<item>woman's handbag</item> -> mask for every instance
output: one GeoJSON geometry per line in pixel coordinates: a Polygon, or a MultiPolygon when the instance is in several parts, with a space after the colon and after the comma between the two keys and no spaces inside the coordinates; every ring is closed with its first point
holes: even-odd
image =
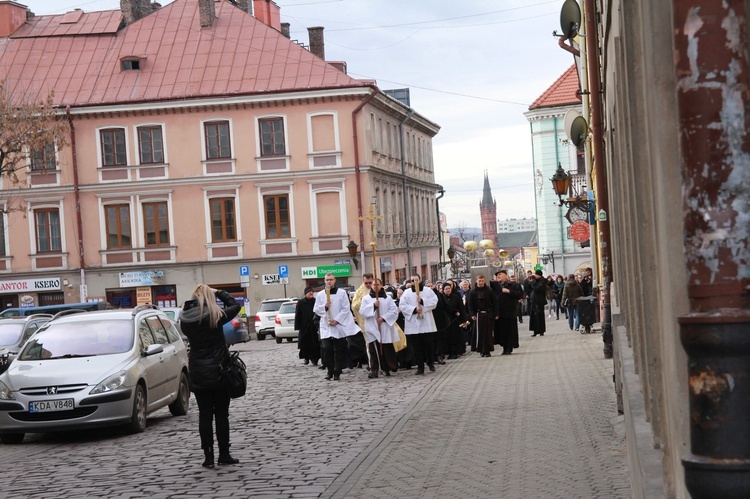
{"type": "Polygon", "coordinates": [[[245,395],[247,386],[247,379],[246,366],[240,357],[238,352],[234,351],[230,353],[230,358],[228,364],[224,368],[222,374],[223,381],[228,393],[231,398],[238,398],[245,395]]]}

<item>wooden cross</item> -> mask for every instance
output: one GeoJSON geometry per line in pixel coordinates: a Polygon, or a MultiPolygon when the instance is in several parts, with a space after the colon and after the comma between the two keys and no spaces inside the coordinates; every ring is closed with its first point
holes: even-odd
{"type": "Polygon", "coordinates": [[[371,239],[370,246],[372,250],[372,261],[373,275],[377,278],[376,253],[376,242],[375,221],[378,219],[383,219],[382,215],[375,216],[374,211],[374,203],[369,204],[369,216],[365,217],[359,217],[359,220],[369,220],[371,228],[371,239]]]}

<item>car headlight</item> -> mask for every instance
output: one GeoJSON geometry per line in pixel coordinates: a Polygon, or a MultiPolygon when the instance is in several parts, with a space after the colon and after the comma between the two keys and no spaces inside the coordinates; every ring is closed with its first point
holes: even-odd
{"type": "Polygon", "coordinates": [[[89,394],[95,394],[104,393],[120,388],[125,382],[127,374],[126,371],[121,371],[111,376],[110,376],[97,385],[89,394]]]}
{"type": "Polygon", "coordinates": [[[0,382],[0,400],[15,400],[15,396],[14,398],[12,391],[8,388],[8,386],[1,381],[0,382]]]}

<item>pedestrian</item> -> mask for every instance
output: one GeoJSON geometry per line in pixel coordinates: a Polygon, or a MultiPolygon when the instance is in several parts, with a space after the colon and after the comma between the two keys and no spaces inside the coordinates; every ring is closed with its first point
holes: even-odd
{"type": "Polygon", "coordinates": [[[469,296],[468,303],[469,314],[474,322],[474,327],[472,331],[471,346],[471,350],[480,352],[481,357],[490,357],[493,350],[494,352],[494,321],[497,316],[496,303],[492,289],[486,283],[486,279],[484,275],[478,275],[476,278],[476,283],[469,296]]]}
{"type": "Polygon", "coordinates": [[[553,318],[556,307],[555,296],[555,281],[553,275],[548,275],[547,280],[546,298],[548,303],[547,305],[548,311],[547,318],[553,318]]]}
{"type": "Polygon", "coordinates": [[[447,308],[443,291],[442,284],[440,287],[431,287],[437,298],[437,304],[433,311],[433,315],[437,329],[435,335],[435,348],[434,357],[439,365],[445,365],[445,359],[447,348],[447,331],[450,321],[447,312],[447,308]]]}
{"type": "MultiPolygon", "coordinates": [[[[414,363],[414,350],[412,342],[408,341],[406,343],[406,347],[397,352],[398,369],[411,370],[414,363]]],[[[395,306],[400,307],[400,301],[403,294],[406,290],[406,286],[398,286],[396,294],[396,298],[393,302],[397,305],[395,306]]],[[[396,323],[403,333],[405,327],[405,319],[403,314],[399,309],[399,314],[396,323]]]]}
{"type": "Polygon", "coordinates": [[[502,355],[508,355],[512,353],[514,349],[519,348],[519,343],[518,324],[516,319],[518,299],[522,297],[523,293],[520,285],[510,280],[505,270],[501,270],[495,273],[495,280],[491,284],[492,287],[499,290],[496,296],[497,304],[497,313],[498,317],[495,323],[495,343],[501,345],[503,349],[502,355]]]}
{"type": "Polygon", "coordinates": [[[297,302],[294,321],[295,328],[298,332],[298,340],[299,358],[304,360],[305,365],[312,363],[312,365],[317,365],[320,355],[319,325],[320,319],[313,309],[315,300],[313,288],[308,286],[304,290],[304,297],[297,302]]]}
{"type": "Polygon", "coordinates": [[[199,411],[199,434],[205,459],[201,466],[214,468],[213,423],[214,419],[216,426],[216,437],[219,448],[218,464],[236,464],[240,462],[229,454],[230,442],[229,413],[230,397],[224,384],[222,374],[224,367],[228,365],[230,357],[223,332],[223,326],[237,315],[241,307],[235,299],[226,291],[215,289],[200,283],[194,290],[190,299],[186,301],[180,314],[181,329],[190,342],[189,369],[189,378],[191,390],[195,396],[199,411]],[[217,303],[217,298],[224,304],[223,310],[217,303]]]}
{"type": "Polygon", "coordinates": [[[328,371],[325,379],[339,381],[343,368],[348,366],[346,362],[347,358],[347,337],[357,334],[361,331],[354,320],[350,307],[350,303],[346,290],[337,288],[335,275],[329,272],[325,276],[324,280],[326,288],[315,295],[314,311],[320,318],[320,336],[323,349],[324,363],[328,371]]]}
{"type": "Polygon", "coordinates": [[[412,342],[414,355],[417,368],[415,375],[423,375],[426,363],[430,371],[435,371],[433,354],[434,352],[436,327],[432,311],[437,305],[437,296],[430,288],[424,287],[419,274],[413,274],[411,278],[413,286],[405,291],[401,298],[399,307],[405,318],[405,327],[404,332],[407,337],[407,343],[412,342]]]}
{"type": "Polygon", "coordinates": [[[566,283],[563,289],[562,298],[563,307],[566,307],[568,319],[569,329],[573,330],[575,325],[575,330],[578,331],[580,327],[576,300],[583,295],[583,291],[581,285],[578,283],[574,274],[570,274],[566,283]]]}
{"type": "Polygon", "coordinates": [[[360,368],[364,365],[368,365],[368,358],[365,334],[365,322],[359,311],[362,298],[371,293],[374,277],[373,273],[364,273],[362,277],[363,281],[352,297],[351,304],[351,309],[357,323],[361,331],[361,334],[347,337],[348,352],[350,359],[350,367],[355,367],[360,368]]]}
{"type": "Polygon", "coordinates": [[[529,278],[529,286],[531,290],[529,297],[529,305],[530,309],[529,314],[530,318],[529,322],[530,330],[533,331],[532,337],[538,335],[543,336],[546,330],[545,315],[544,317],[545,307],[547,302],[546,298],[547,282],[544,278],[541,270],[536,270],[534,275],[529,278]]]}
{"type": "Polygon", "coordinates": [[[384,372],[385,376],[390,376],[390,372],[398,369],[395,349],[393,344],[399,340],[396,328],[396,322],[399,312],[393,300],[387,296],[383,288],[381,279],[374,279],[371,292],[362,298],[359,313],[365,318],[365,333],[370,359],[368,379],[377,378],[380,370],[384,372]]]}
{"type": "Polygon", "coordinates": [[[589,267],[585,269],[585,274],[581,278],[580,284],[583,292],[582,296],[593,296],[593,269],[589,267]]]}
{"type": "Polygon", "coordinates": [[[523,313],[524,303],[524,292],[523,285],[517,281],[517,279],[515,275],[510,276],[510,281],[514,283],[518,284],[521,289],[522,293],[522,297],[518,300],[517,311],[518,320],[519,324],[523,324],[523,319],[524,311],[523,313]]]}
{"type": "Polygon", "coordinates": [[[453,291],[453,287],[450,282],[443,285],[443,293],[445,297],[446,310],[450,320],[446,333],[446,339],[448,359],[456,359],[465,353],[464,329],[463,325],[467,324],[468,320],[468,314],[459,293],[453,291]]]}
{"type": "Polygon", "coordinates": [[[561,309],[565,310],[562,304],[562,295],[565,282],[562,275],[558,274],[555,279],[555,290],[556,316],[558,321],[559,319],[560,311],[561,309]]]}

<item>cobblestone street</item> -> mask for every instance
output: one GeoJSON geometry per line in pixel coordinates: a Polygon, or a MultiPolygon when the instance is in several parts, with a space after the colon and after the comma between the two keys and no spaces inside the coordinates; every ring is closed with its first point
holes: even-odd
{"type": "Polygon", "coordinates": [[[198,411],[193,399],[189,415],[173,419],[166,410],[153,414],[143,435],[126,435],[111,429],[64,434],[28,435],[21,446],[2,446],[0,461],[6,474],[2,497],[363,497],[629,497],[624,444],[619,427],[612,384],[612,362],[603,359],[601,336],[570,333],[564,320],[550,322],[545,337],[530,338],[527,324],[521,324],[521,348],[512,355],[483,358],[474,353],[439,367],[437,372],[417,377],[410,371],[400,371],[390,378],[367,379],[366,369],[344,372],[341,382],[325,382],[323,371],[298,361],[296,344],[252,341],[238,347],[248,365],[250,381],[248,395],[231,403],[232,454],[241,460],[241,465],[202,469],[202,458],[197,429],[198,411]]]}

